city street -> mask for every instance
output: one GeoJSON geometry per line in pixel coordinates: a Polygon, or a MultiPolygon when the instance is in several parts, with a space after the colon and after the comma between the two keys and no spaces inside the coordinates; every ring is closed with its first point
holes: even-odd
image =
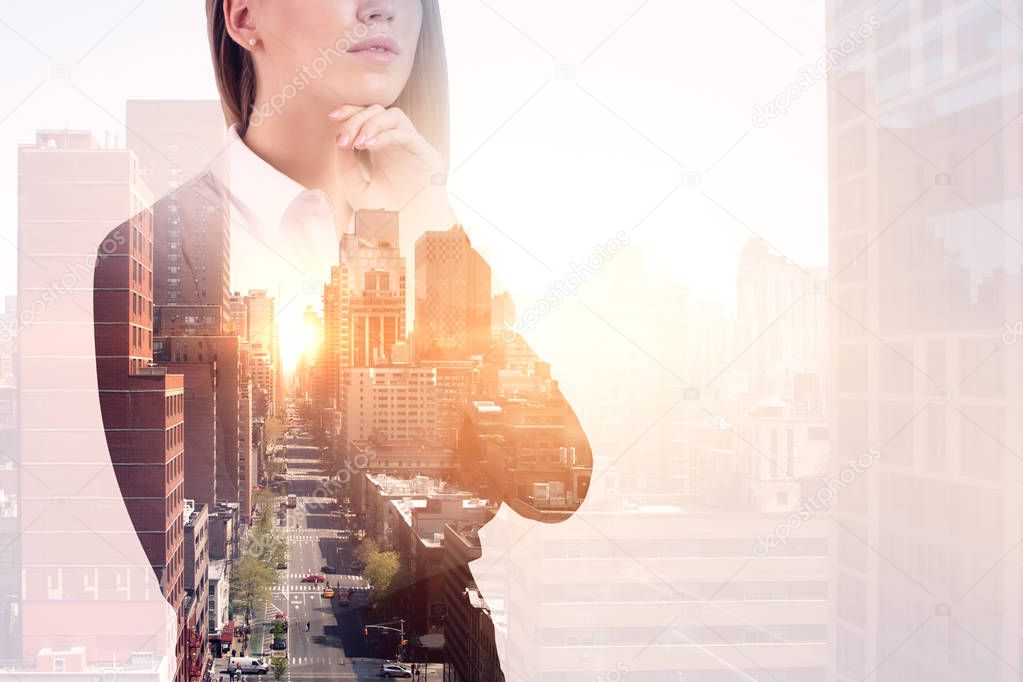
{"type": "MultiPolygon", "coordinates": [[[[343,543],[337,532],[348,527],[345,516],[322,485],[325,473],[310,439],[288,436],[285,440],[287,467],[287,494],[296,495],[296,507],[287,510],[286,525],[277,525],[288,544],[288,567],[278,571],[278,581],[274,588],[272,603],[267,605],[263,621],[272,622],[278,612],[286,614],[289,624],[287,657],[289,661],[287,680],[380,680],[379,673],[393,642],[374,633],[368,638],[363,633],[367,583],[353,568],[353,542],[343,543]],[[343,608],[337,594],[331,599],[323,597],[324,583],[303,582],[303,577],[321,574],[335,591],[353,589],[351,603],[343,608]],[[325,570],[328,566],[336,570],[332,573],[325,570]]],[[[249,655],[263,654],[264,660],[270,661],[272,636],[267,628],[264,643],[254,642],[249,655]]],[[[417,679],[438,682],[442,677],[441,665],[436,665],[427,678],[421,675],[417,679]]]]}
{"type": "Polygon", "coordinates": [[[365,580],[347,569],[351,566],[350,557],[341,551],[342,545],[336,532],[344,527],[342,515],[333,513],[333,500],[326,495],[320,483],[323,476],[316,447],[301,439],[290,439],[286,442],[288,469],[288,493],[297,496],[297,508],[287,511],[287,529],[282,529],[289,545],[288,569],[281,571],[274,602],[287,615],[290,624],[289,641],[289,677],[296,679],[335,679],[339,677],[355,679],[355,670],[366,667],[354,665],[350,658],[358,657],[362,623],[359,608],[340,608],[338,596],[328,600],[322,596],[324,585],[301,582],[307,575],[322,575],[336,588],[339,584],[342,589],[365,587],[365,580]],[[327,573],[323,570],[329,564],[338,573],[327,573]]]}

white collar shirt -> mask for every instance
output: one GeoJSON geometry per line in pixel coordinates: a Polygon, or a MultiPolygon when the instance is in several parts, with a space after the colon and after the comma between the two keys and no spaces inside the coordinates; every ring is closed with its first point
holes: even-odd
{"type": "Polygon", "coordinates": [[[249,148],[239,135],[236,124],[228,129],[226,147],[211,167],[211,171],[227,194],[226,199],[230,227],[231,269],[231,288],[242,293],[264,289],[275,298],[275,317],[282,345],[281,352],[286,365],[295,360],[300,349],[288,346],[301,336],[288,332],[302,324],[303,313],[308,305],[321,312],[323,284],[329,279],[331,267],[338,264],[339,246],[333,208],[329,198],[323,191],[308,189],[270,165],[249,148]]]}

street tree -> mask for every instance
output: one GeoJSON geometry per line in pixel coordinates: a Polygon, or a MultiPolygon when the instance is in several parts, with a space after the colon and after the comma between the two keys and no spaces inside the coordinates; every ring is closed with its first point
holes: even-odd
{"type": "Polygon", "coordinates": [[[284,420],[278,416],[266,418],[264,425],[264,442],[269,445],[275,442],[284,433],[284,420]]]}
{"type": "Polygon", "coordinates": [[[247,553],[233,567],[230,584],[230,594],[231,600],[235,605],[243,608],[245,612],[246,622],[250,620],[253,613],[270,599],[272,587],[276,579],[276,571],[266,565],[255,556],[247,553]]]}
{"type": "Polygon", "coordinates": [[[268,506],[258,515],[257,520],[250,530],[245,547],[246,554],[252,555],[259,561],[274,571],[278,563],[286,561],[288,549],[286,539],[278,532],[273,522],[273,510],[268,506]]]}
{"type": "Polygon", "coordinates": [[[288,666],[288,658],[281,656],[274,656],[271,662],[273,673],[275,680],[279,681],[287,674],[288,666]]]}
{"type": "Polygon", "coordinates": [[[379,552],[379,548],[376,542],[371,538],[367,537],[360,541],[355,551],[356,556],[358,560],[363,566],[367,565],[370,556],[379,552]]]}
{"type": "Polygon", "coordinates": [[[372,603],[371,611],[375,617],[386,617],[401,610],[406,596],[403,589],[408,584],[408,573],[402,566],[397,551],[381,552],[377,551],[368,555],[365,566],[364,575],[371,585],[370,599],[372,603]]]}
{"type": "Polygon", "coordinates": [[[397,552],[374,552],[368,556],[365,566],[364,575],[369,581],[374,591],[383,594],[388,592],[392,589],[394,580],[400,569],[400,562],[397,552]]]}

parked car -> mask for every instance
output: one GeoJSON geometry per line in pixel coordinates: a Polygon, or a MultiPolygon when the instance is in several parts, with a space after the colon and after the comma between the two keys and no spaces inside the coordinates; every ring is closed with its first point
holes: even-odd
{"type": "Polygon", "coordinates": [[[281,638],[275,638],[271,645],[271,649],[276,650],[287,650],[287,640],[286,636],[281,638]]]}
{"type": "Polygon", "coordinates": [[[381,677],[394,678],[411,678],[412,676],[410,669],[400,664],[394,663],[385,663],[381,665],[379,676],[381,677]]]}
{"type": "Polygon", "coordinates": [[[283,562],[278,562],[276,567],[280,570],[287,569],[289,564],[285,561],[281,561],[283,562]]]}
{"type": "Polygon", "coordinates": [[[325,577],[322,575],[314,574],[312,575],[308,575],[302,578],[300,582],[307,583],[321,583],[325,582],[325,577]]]}

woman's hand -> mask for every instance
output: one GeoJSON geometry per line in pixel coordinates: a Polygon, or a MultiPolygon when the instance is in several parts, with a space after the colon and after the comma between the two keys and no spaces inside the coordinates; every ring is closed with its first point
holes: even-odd
{"type": "Polygon", "coordinates": [[[330,118],[340,124],[336,140],[341,156],[345,196],[353,209],[383,209],[401,211],[402,223],[412,222],[412,229],[449,229],[456,221],[446,190],[446,169],[444,159],[415,128],[408,116],[397,107],[345,105],[330,114],[330,118]],[[369,156],[368,174],[359,163],[357,150],[364,150],[369,156]]]}

